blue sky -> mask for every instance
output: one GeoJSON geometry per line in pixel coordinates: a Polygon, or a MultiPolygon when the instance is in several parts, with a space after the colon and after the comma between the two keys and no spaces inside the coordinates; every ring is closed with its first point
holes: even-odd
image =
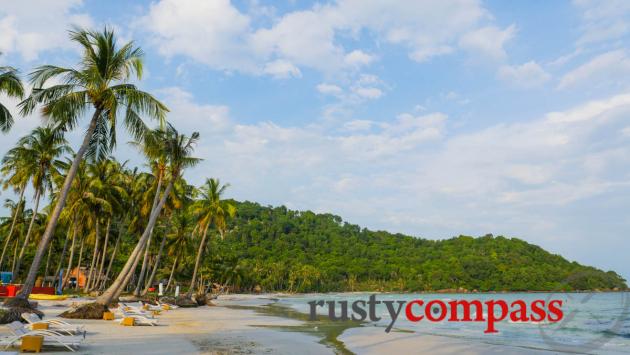
{"type": "MultiPolygon", "coordinates": [[[[348,221],[372,228],[433,238],[491,233],[522,238],[575,261],[617,271],[630,280],[630,212],[630,59],[627,46],[630,29],[630,1],[404,1],[344,0],[323,2],[293,1],[164,0],[156,1],[0,1],[0,65],[11,64],[26,72],[43,63],[73,66],[79,55],[77,48],[67,41],[67,29],[74,25],[92,27],[113,26],[123,41],[132,39],[146,51],[146,75],[140,87],[157,94],[171,109],[170,120],[183,131],[199,130],[202,137],[197,153],[205,161],[186,175],[195,184],[212,175],[232,184],[230,195],[238,199],[338,214],[348,221]]],[[[1,153],[39,122],[37,117],[22,119],[0,143],[1,153]]],[[[138,154],[122,143],[115,155],[141,165],[138,154]]],[[[80,130],[70,137],[76,145],[80,130]]]]}

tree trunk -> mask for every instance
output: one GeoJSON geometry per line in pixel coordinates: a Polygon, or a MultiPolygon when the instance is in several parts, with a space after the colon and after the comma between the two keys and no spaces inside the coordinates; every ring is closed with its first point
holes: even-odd
{"type": "Polygon", "coordinates": [[[200,264],[201,259],[205,246],[207,234],[209,227],[210,224],[209,221],[204,230],[202,239],[199,246],[192,277],[189,290],[188,289],[187,295],[190,297],[192,294],[194,289],[196,278],[200,264]]]}
{"type": "Polygon", "coordinates": [[[79,166],[88,147],[92,136],[96,127],[98,117],[101,115],[102,109],[97,108],[93,115],[81,146],[77,152],[60,191],[58,199],[52,211],[44,233],[41,239],[26,279],[19,293],[16,297],[26,300],[30,294],[35,283],[36,277],[45,251],[53,235],[61,213],[65,205],[73,181],[77,173],[79,166]]]}
{"type": "Polygon", "coordinates": [[[85,237],[83,237],[82,236],[80,249],[78,262],[77,267],[78,272],[77,273],[76,279],[75,290],[78,290],[79,286],[79,279],[81,271],[81,265],[84,247],[85,241],[85,237]]]}
{"type": "Polygon", "coordinates": [[[102,274],[107,251],[108,241],[110,231],[110,227],[111,219],[110,217],[107,222],[107,224],[105,238],[103,246],[103,251],[101,259],[100,266],[98,272],[98,277],[95,282],[94,285],[95,290],[100,284],[102,280],[101,278],[103,274],[102,274]]]}
{"type": "Polygon", "coordinates": [[[104,293],[96,299],[96,303],[104,305],[110,304],[113,299],[117,298],[125,287],[131,277],[133,270],[136,266],[139,260],[139,256],[145,245],[149,236],[150,232],[153,228],[169,195],[176,177],[173,177],[167,186],[161,199],[155,209],[151,213],[147,226],[136,246],[116,279],[104,293]]]}
{"type": "MultiPolygon", "coordinates": [[[[134,293],[135,296],[140,296],[141,289],[144,279],[147,268],[147,264],[150,246],[153,232],[153,227],[149,234],[149,235],[144,254],[144,256],[140,272],[138,280],[134,293]]],[[[162,176],[161,170],[158,174],[158,180],[156,190],[152,204],[151,212],[153,211],[157,205],[160,194],[161,187],[162,183],[162,176]]]]}
{"type": "MultiPolygon", "coordinates": [[[[74,229],[73,225],[72,225],[68,227],[67,235],[65,240],[64,243],[61,256],[60,256],[57,268],[55,270],[53,285],[54,287],[54,283],[57,282],[57,279],[61,284],[62,280],[58,280],[60,271],[65,258],[66,253],[69,240],[72,234],[72,230],[74,229]]],[[[76,223],[76,219],[72,223],[76,223]]]]}
{"type": "Polygon", "coordinates": [[[178,261],[179,255],[178,253],[177,255],[173,263],[173,264],[169,278],[166,286],[165,290],[168,290],[169,289],[172,282],[175,269],[178,261]]]}
{"type": "Polygon", "coordinates": [[[151,232],[150,231],[148,240],[144,251],[144,255],[142,264],[140,272],[138,277],[138,281],[135,288],[134,293],[135,296],[140,296],[140,293],[141,289],[144,279],[147,268],[147,264],[149,256],[149,250],[153,232],[151,232]]]}
{"type": "Polygon", "coordinates": [[[2,252],[0,258],[0,268],[1,270],[5,259],[5,254],[8,248],[10,242],[12,238],[17,219],[18,214],[22,208],[21,207],[26,186],[26,183],[24,183],[20,190],[19,198],[16,210],[14,214],[10,229],[5,241],[2,252]]]}
{"type": "Polygon", "coordinates": [[[93,255],[90,266],[86,283],[84,290],[86,293],[90,291],[91,284],[93,279],[93,275],[95,264],[97,260],[99,248],[99,225],[98,216],[95,216],[96,219],[95,224],[95,243],[94,248],[93,255]]]}
{"type": "Polygon", "coordinates": [[[44,276],[42,284],[43,287],[45,285],[45,281],[48,273],[50,261],[52,250],[52,248],[54,244],[54,240],[49,244],[47,258],[44,270],[44,276]]]}
{"type": "Polygon", "coordinates": [[[19,271],[24,254],[26,249],[29,242],[30,237],[32,233],[32,229],[37,215],[41,194],[40,189],[37,189],[35,193],[35,205],[33,210],[33,214],[31,218],[25,239],[19,254],[16,263],[14,271],[13,269],[14,280],[18,280],[19,271]]]}
{"type": "Polygon", "coordinates": [[[162,253],[166,242],[166,239],[168,228],[167,229],[164,233],[163,236],[158,253],[156,257],[153,269],[151,274],[148,280],[142,293],[142,295],[146,295],[148,291],[148,290],[152,283],[158,269],[161,256],[162,253]]]}
{"type": "MultiPolygon", "coordinates": [[[[100,290],[104,289],[111,270],[119,245],[123,232],[122,224],[118,227],[120,228],[118,234],[114,248],[103,280],[100,285],[99,290],[100,290]]],[[[123,221],[126,221],[126,216],[125,218],[123,221]]]]}
{"type": "MultiPolygon", "coordinates": [[[[11,271],[15,269],[15,265],[17,258],[18,249],[19,243],[19,238],[16,238],[15,242],[14,243],[14,250],[13,255],[11,271]]],[[[17,281],[15,279],[15,278],[12,278],[13,282],[17,281]]]]}
{"type": "Polygon", "coordinates": [[[62,290],[67,284],[71,276],[74,255],[75,245],[77,233],[78,226],[76,222],[76,220],[73,226],[73,229],[72,242],[70,250],[70,255],[68,261],[68,265],[67,269],[66,274],[63,281],[62,290]]]}

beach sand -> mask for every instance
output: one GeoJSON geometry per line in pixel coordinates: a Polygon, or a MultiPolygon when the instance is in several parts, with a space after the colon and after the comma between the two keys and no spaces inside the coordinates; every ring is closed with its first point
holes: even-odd
{"type": "MultiPolygon", "coordinates": [[[[158,318],[160,326],[146,326],[124,327],[116,321],[88,320],[66,320],[70,323],[85,324],[87,331],[86,340],[78,352],[82,354],[297,354],[330,354],[339,353],[380,354],[390,352],[404,354],[452,354],[461,353],[484,354],[532,354],[534,349],[514,348],[439,336],[410,333],[384,333],[382,328],[362,327],[348,329],[339,337],[346,349],[322,343],[323,336],[316,332],[288,331],[292,327],[303,330],[305,326],[303,321],[265,314],[251,309],[252,305],[260,305],[271,302],[267,296],[235,295],[221,298],[215,302],[218,306],[171,310],[163,312],[158,318]]],[[[39,301],[39,308],[46,314],[46,318],[52,318],[64,311],[72,301],[63,302],[39,301]]],[[[45,348],[44,353],[65,354],[71,353],[60,348],[45,348]]],[[[0,335],[9,335],[7,327],[0,327],[0,335]]]]}

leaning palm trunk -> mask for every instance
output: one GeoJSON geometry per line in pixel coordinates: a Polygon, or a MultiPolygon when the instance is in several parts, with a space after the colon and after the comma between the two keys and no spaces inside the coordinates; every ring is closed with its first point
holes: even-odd
{"type": "MultiPolygon", "coordinates": [[[[135,296],[139,296],[142,285],[147,268],[147,262],[153,231],[151,228],[146,246],[144,254],[143,262],[141,268],[137,284],[134,293],[135,296]]],[[[160,171],[158,174],[158,180],[156,190],[152,204],[151,212],[155,209],[159,199],[161,189],[162,181],[162,177],[163,175],[160,171]]]]}
{"type": "Polygon", "coordinates": [[[66,274],[63,281],[62,290],[67,284],[71,276],[73,263],[74,254],[76,238],[77,236],[77,225],[76,220],[73,227],[73,229],[72,242],[70,250],[70,255],[68,261],[68,265],[67,269],[66,274]]]}
{"type": "Polygon", "coordinates": [[[144,289],[142,293],[142,295],[146,295],[154,279],[158,269],[161,256],[162,253],[166,242],[166,237],[167,233],[165,232],[162,239],[159,250],[154,263],[153,269],[149,278],[148,279],[144,289]]]}
{"type": "Polygon", "coordinates": [[[81,271],[81,265],[83,254],[84,247],[85,241],[85,237],[83,237],[81,241],[81,243],[78,261],[77,268],[77,275],[76,279],[75,290],[78,290],[79,286],[79,279],[81,271]]]}
{"type": "Polygon", "coordinates": [[[169,182],[158,204],[151,214],[146,228],[141,237],[122,270],[116,279],[104,293],[96,299],[96,303],[107,305],[111,303],[114,299],[118,297],[129,281],[132,273],[138,262],[140,254],[144,247],[148,239],[150,232],[153,228],[170,193],[174,183],[175,177],[173,177],[169,182]]]}
{"type": "Polygon", "coordinates": [[[19,293],[16,297],[26,300],[30,294],[35,283],[36,277],[45,251],[53,235],[61,213],[64,207],[74,179],[77,173],[79,166],[88,147],[96,127],[97,121],[102,112],[102,108],[97,108],[94,113],[89,126],[86,132],[81,146],[77,152],[70,168],[67,174],[59,194],[58,200],[50,214],[50,217],[43,235],[41,239],[26,279],[19,293]]]}
{"type": "Polygon", "coordinates": [[[19,241],[19,238],[17,238],[14,243],[14,247],[12,263],[11,270],[14,270],[15,268],[17,257],[19,241]]]}
{"type": "Polygon", "coordinates": [[[201,258],[204,250],[208,231],[210,223],[208,222],[204,230],[202,239],[199,246],[198,252],[196,258],[195,266],[193,272],[193,274],[188,292],[186,293],[189,297],[192,295],[194,288],[198,271],[200,264],[201,258]]]}
{"type": "Polygon", "coordinates": [[[18,213],[20,212],[24,194],[26,186],[26,182],[20,189],[20,192],[17,207],[14,214],[9,232],[5,240],[2,252],[0,256],[0,269],[2,269],[5,257],[5,254],[8,248],[10,242],[12,238],[15,227],[17,220],[18,213]]]}
{"type": "Polygon", "coordinates": [[[94,274],[93,276],[96,260],[97,262],[99,247],[99,238],[100,240],[99,231],[99,225],[98,217],[96,218],[95,229],[95,242],[92,259],[91,261],[90,268],[88,274],[88,276],[84,290],[84,292],[89,292],[90,290],[91,283],[93,279],[94,274]]]}
{"type": "MultiPolygon", "coordinates": [[[[69,226],[67,232],[66,239],[65,239],[61,255],[56,269],[55,270],[53,285],[59,279],[59,275],[62,265],[64,261],[67,250],[68,243],[73,231],[73,226],[69,226]]],[[[59,280],[60,283],[63,280],[59,280]]],[[[74,222],[76,223],[76,219],[74,222]]]]}
{"type": "Polygon", "coordinates": [[[107,281],[108,280],[111,269],[116,256],[123,230],[120,226],[119,228],[120,228],[114,248],[111,257],[104,277],[100,285],[99,290],[100,290],[104,289],[107,281]]]}
{"type": "Polygon", "coordinates": [[[152,230],[149,234],[148,240],[144,251],[143,261],[134,293],[135,296],[140,296],[140,294],[145,275],[147,270],[147,266],[149,257],[149,251],[152,238],[152,230]]]}
{"type": "Polygon", "coordinates": [[[100,262],[100,266],[97,275],[99,276],[98,277],[94,283],[94,288],[97,288],[97,285],[100,285],[102,274],[104,263],[106,256],[109,235],[110,229],[111,218],[107,220],[107,224],[105,238],[103,246],[103,251],[100,262]]]}
{"type": "Polygon", "coordinates": [[[50,263],[50,260],[52,252],[52,248],[54,244],[54,240],[49,244],[47,258],[44,270],[44,276],[42,284],[42,287],[45,283],[46,277],[47,277],[50,263]]]}
{"type": "Polygon", "coordinates": [[[173,263],[173,264],[169,278],[165,289],[168,291],[172,282],[174,274],[175,269],[179,258],[179,254],[177,254],[177,255],[173,263]]]}
{"type": "Polygon", "coordinates": [[[40,189],[37,189],[35,195],[35,203],[32,216],[29,225],[25,239],[17,259],[15,267],[13,271],[14,279],[17,280],[23,257],[26,249],[30,240],[30,238],[38,210],[41,194],[40,189]]]}

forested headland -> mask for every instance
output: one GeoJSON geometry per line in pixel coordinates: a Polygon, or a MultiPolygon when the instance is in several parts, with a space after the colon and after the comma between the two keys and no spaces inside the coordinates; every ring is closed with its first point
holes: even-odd
{"type": "Polygon", "coordinates": [[[488,235],[476,238],[463,236],[442,240],[431,240],[380,231],[373,231],[343,221],[340,216],[293,211],[283,207],[266,207],[250,202],[237,203],[237,216],[230,222],[229,231],[224,239],[213,238],[204,271],[220,282],[244,290],[254,289],[256,285],[267,291],[317,292],[332,291],[432,291],[439,290],[516,291],[622,289],[627,287],[625,281],[613,271],[606,272],[570,261],[519,239],[488,235]]]}

